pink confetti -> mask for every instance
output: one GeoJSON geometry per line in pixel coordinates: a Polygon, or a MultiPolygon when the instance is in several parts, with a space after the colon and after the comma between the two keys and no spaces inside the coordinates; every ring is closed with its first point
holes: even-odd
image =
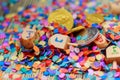
{"type": "Polygon", "coordinates": [[[93,50],[97,50],[97,46],[93,46],[92,49],[93,50]]]}
{"type": "Polygon", "coordinates": [[[94,73],[95,72],[91,69],[88,69],[88,73],[89,75],[93,75],[94,73]]]}
{"type": "Polygon", "coordinates": [[[48,26],[49,25],[47,20],[43,20],[42,24],[43,22],[43,25],[48,26]]]}
{"type": "Polygon", "coordinates": [[[65,74],[63,73],[62,72],[59,76],[60,78],[64,78],[65,74]]]}
{"type": "Polygon", "coordinates": [[[0,44],[0,49],[2,49],[2,46],[0,44]]]}
{"type": "Polygon", "coordinates": [[[7,46],[5,47],[9,46],[9,44],[5,42],[4,44],[3,42],[3,46],[7,46]]]}
{"type": "Polygon", "coordinates": [[[36,10],[36,8],[31,8],[30,10],[33,12],[37,11],[36,10]]]}
{"type": "Polygon", "coordinates": [[[5,28],[6,26],[7,28],[8,24],[7,22],[3,22],[2,24],[5,28]]]}
{"type": "Polygon", "coordinates": [[[120,72],[116,72],[114,76],[115,77],[119,77],[120,76],[120,72]]]}
{"type": "Polygon", "coordinates": [[[0,34],[0,39],[4,39],[6,36],[4,33],[2,34],[0,34]]]}
{"type": "Polygon", "coordinates": [[[71,52],[69,56],[71,57],[76,56],[76,54],[72,52],[72,54],[71,52]]]}

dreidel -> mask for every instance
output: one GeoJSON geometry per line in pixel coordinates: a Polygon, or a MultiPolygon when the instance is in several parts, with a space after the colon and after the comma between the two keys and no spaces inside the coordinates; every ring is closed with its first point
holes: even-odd
{"type": "Polygon", "coordinates": [[[118,46],[112,45],[113,46],[109,46],[106,50],[106,61],[107,63],[111,63],[111,62],[115,61],[119,64],[120,64],[119,60],[120,62],[120,48],[118,46]]]}
{"type": "Polygon", "coordinates": [[[111,13],[116,14],[120,14],[119,8],[120,6],[120,1],[118,1],[120,0],[116,1],[113,3],[114,2],[109,3],[111,13]]]}
{"type": "Polygon", "coordinates": [[[27,49],[32,49],[34,45],[33,41],[34,43],[34,40],[38,37],[36,36],[37,34],[36,28],[37,27],[33,26],[32,30],[28,24],[25,29],[23,31],[20,41],[22,45],[23,46],[27,49]]]}
{"type": "Polygon", "coordinates": [[[68,49],[69,44],[70,45],[74,46],[78,46],[78,44],[74,43],[70,43],[70,39],[69,36],[64,35],[60,34],[56,34],[51,37],[50,38],[48,42],[49,45],[52,45],[57,48],[64,49],[68,49]]]}
{"type": "Polygon", "coordinates": [[[97,46],[102,49],[102,48],[106,48],[109,44],[110,42],[107,41],[105,36],[100,33],[99,33],[97,37],[94,41],[97,46]]]}

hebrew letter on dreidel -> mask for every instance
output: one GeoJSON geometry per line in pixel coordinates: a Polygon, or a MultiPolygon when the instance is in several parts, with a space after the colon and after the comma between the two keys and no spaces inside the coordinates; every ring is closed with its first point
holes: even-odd
{"type": "Polygon", "coordinates": [[[22,45],[23,46],[27,49],[32,49],[34,45],[33,42],[36,38],[36,27],[34,25],[32,29],[31,30],[29,24],[23,31],[20,41],[22,45]]]}
{"type": "Polygon", "coordinates": [[[70,43],[70,38],[68,36],[59,34],[56,34],[51,37],[50,38],[48,42],[50,46],[51,45],[52,45],[57,48],[63,49],[67,49],[68,47],[68,45],[72,45],[76,46],[78,45],[74,43],[70,43]]]}
{"type": "Polygon", "coordinates": [[[30,30],[30,26],[28,26],[23,30],[22,37],[23,39],[27,39],[26,40],[31,38],[35,36],[36,31],[36,27],[35,26],[31,29],[30,30]]]}
{"type": "Polygon", "coordinates": [[[107,61],[111,63],[111,62],[116,61],[120,64],[119,59],[120,61],[120,48],[114,45],[113,46],[109,46],[106,50],[106,53],[107,61]]]}

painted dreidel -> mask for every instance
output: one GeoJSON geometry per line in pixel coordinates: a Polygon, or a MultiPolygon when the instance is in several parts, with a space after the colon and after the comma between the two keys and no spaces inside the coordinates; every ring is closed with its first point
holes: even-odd
{"type": "Polygon", "coordinates": [[[106,21],[102,23],[102,25],[104,32],[107,32],[108,30],[109,27],[110,29],[110,24],[114,24],[115,22],[110,21],[106,21]]]}
{"type": "Polygon", "coordinates": [[[104,35],[100,33],[99,33],[97,37],[94,41],[95,44],[101,49],[103,49],[107,47],[110,43],[110,41],[108,41],[104,35]]]}
{"type": "Polygon", "coordinates": [[[70,39],[69,36],[60,34],[56,34],[51,37],[50,38],[48,42],[49,45],[52,45],[57,48],[63,49],[67,49],[69,45],[78,46],[78,44],[74,43],[70,43],[70,39]]]}
{"type": "Polygon", "coordinates": [[[109,46],[106,50],[106,62],[108,63],[112,63],[110,62],[116,61],[119,65],[120,63],[120,48],[118,46],[112,45],[113,46],[109,46]]]}
{"type": "Polygon", "coordinates": [[[36,27],[34,25],[32,29],[31,30],[29,25],[28,24],[24,30],[23,29],[22,35],[20,41],[22,46],[23,46],[27,49],[32,49],[34,45],[33,41],[34,43],[34,40],[38,37],[36,36],[37,34],[36,27]]]}
{"type": "Polygon", "coordinates": [[[114,2],[109,3],[111,13],[116,14],[120,14],[120,9],[119,11],[120,5],[120,1],[115,1],[117,2],[112,3],[114,2]]]}

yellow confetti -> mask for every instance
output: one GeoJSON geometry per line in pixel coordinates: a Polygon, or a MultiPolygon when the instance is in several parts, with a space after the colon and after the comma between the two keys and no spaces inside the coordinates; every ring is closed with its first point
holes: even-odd
{"type": "Polygon", "coordinates": [[[17,58],[17,56],[13,56],[9,59],[14,60],[18,59],[17,58]]]}
{"type": "Polygon", "coordinates": [[[3,62],[4,58],[1,54],[0,59],[1,62],[2,60],[3,62]]]}
{"type": "Polygon", "coordinates": [[[24,59],[24,55],[22,51],[18,56],[19,60],[23,60],[24,59]]]}
{"type": "Polygon", "coordinates": [[[17,14],[14,13],[10,13],[12,14],[8,14],[7,13],[6,18],[11,18],[15,16],[17,14]]]}
{"type": "Polygon", "coordinates": [[[68,31],[72,29],[73,25],[73,19],[72,14],[65,9],[63,8],[59,9],[58,9],[54,11],[50,14],[48,18],[48,22],[50,23],[54,22],[65,26],[66,27],[68,31]]]}
{"type": "Polygon", "coordinates": [[[43,46],[45,46],[46,42],[45,41],[41,41],[37,44],[39,44],[43,46]]]}

